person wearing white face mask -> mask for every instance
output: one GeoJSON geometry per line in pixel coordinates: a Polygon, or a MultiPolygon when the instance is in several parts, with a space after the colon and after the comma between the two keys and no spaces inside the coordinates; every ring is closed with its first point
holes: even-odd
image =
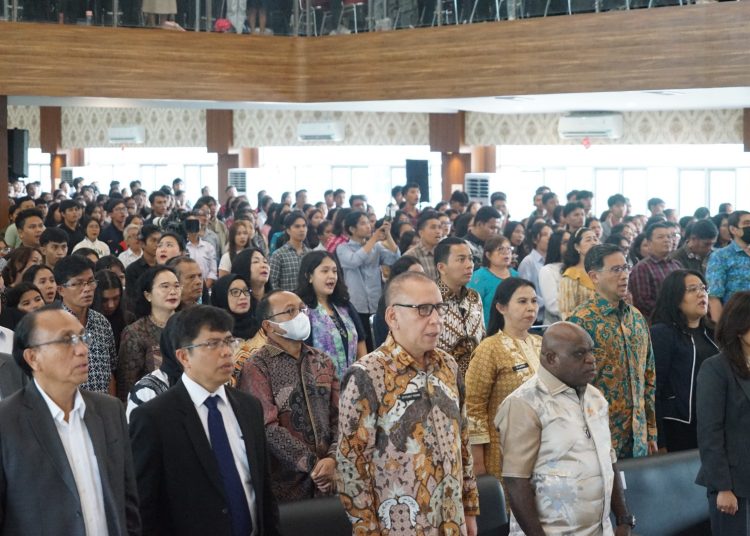
{"type": "Polygon", "coordinates": [[[267,343],[244,363],[238,382],[239,389],[252,394],[260,400],[263,406],[266,435],[271,459],[271,478],[274,495],[281,502],[305,499],[332,493],[336,463],[334,458],[337,446],[339,382],[333,360],[325,353],[301,342],[310,336],[311,329],[304,302],[296,295],[288,291],[276,290],[264,296],[256,310],[257,319],[267,337],[267,343]]]}

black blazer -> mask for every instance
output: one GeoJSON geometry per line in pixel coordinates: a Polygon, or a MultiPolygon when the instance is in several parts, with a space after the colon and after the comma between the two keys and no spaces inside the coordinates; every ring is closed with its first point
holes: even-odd
{"type": "MultiPolygon", "coordinates": [[[[144,534],[151,536],[177,535],[182,536],[232,536],[231,522],[217,463],[195,407],[183,383],[179,381],[175,386],[161,395],[135,409],[130,415],[130,429],[144,534]]],[[[227,395],[243,433],[255,496],[257,516],[257,533],[264,536],[279,535],[278,507],[271,490],[262,408],[260,402],[250,395],[231,388],[226,388],[227,395]]]]}
{"type": "Polygon", "coordinates": [[[8,354],[0,353],[0,399],[4,399],[8,397],[23,388],[28,382],[28,377],[16,363],[12,356],[8,354]]]}
{"type": "MultiPolygon", "coordinates": [[[[62,443],[50,411],[33,381],[24,388],[0,403],[0,535],[55,534],[70,536],[85,536],[85,529],[77,487],[62,443]]],[[[136,486],[127,427],[123,407],[119,400],[103,394],[80,391],[86,406],[84,419],[94,450],[101,480],[108,532],[112,536],[141,535],[136,486]]]]}
{"type": "Polygon", "coordinates": [[[697,389],[698,442],[702,464],[696,480],[697,484],[704,486],[710,491],[732,490],[738,497],[750,498],[750,432],[750,379],[741,379],[735,375],[727,357],[722,353],[705,361],[698,374],[697,389]]]}

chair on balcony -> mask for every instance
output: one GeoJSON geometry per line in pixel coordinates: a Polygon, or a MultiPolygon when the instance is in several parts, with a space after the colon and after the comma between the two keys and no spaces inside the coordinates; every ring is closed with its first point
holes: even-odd
{"type": "Polygon", "coordinates": [[[367,5],[367,0],[342,0],[342,6],[337,27],[341,27],[344,16],[348,11],[352,13],[353,25],[353,29],[354,33],[358,33],[359,19],[357,14],[358,8],[364,9],[367,5]]]}
{"type": "Polygon", "coordinates": [[[314,36],[325,35],[326,24],[331,14],[331,7],[330,0],[310,0],[310,13],[307,12],[307,0],[297,0],[299,5],[299,27],[297,28],[294,23],[294,15],[292,15],[291,24],[291,28],[296,28],[298,33],[302,31],[307,26],[308,18],[310,18],[314,36]],[[320,25],[317,23],[320,19],[320,25]]]}
{"type": "Polygon", "coordinates": [[[449,20],[450,15],[453,17],[453,23],[457,25],[459,24],[459,15],[458,0],[436,0],[434,14],[433,12],[432,26],[441,25],[449,20]]]}

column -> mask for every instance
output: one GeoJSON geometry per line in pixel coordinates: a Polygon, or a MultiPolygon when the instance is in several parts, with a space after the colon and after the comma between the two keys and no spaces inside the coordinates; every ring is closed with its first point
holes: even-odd
{"type": "Polygon", "coordinates": [[[9,212],[10,202],[8,193],[9,189],[8,170],[9,161],[8,152],[8,140],[7,135],[8,119],[7,96],[0,96],[0,228],[5,228],[9,222],[9,212]]]}

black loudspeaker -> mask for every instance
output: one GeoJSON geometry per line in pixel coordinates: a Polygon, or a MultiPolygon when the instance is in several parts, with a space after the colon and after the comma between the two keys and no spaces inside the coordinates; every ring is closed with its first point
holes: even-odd
{"type": "Polygon", "coordinates": [[[427,160],[412,160],[406,159],[406,172],[407,182],[416,182],[420,188],[420,202],[430,202],[429,185],[429,166],[427,160]]]}
{"type": "Polygon", "coordinates": [[[28,176],[28,154],[29,134],[28,130],[14,129],[7,130],[8,146],[8,168],[9,180],[12,181],[19,178],[28,176]]]}

